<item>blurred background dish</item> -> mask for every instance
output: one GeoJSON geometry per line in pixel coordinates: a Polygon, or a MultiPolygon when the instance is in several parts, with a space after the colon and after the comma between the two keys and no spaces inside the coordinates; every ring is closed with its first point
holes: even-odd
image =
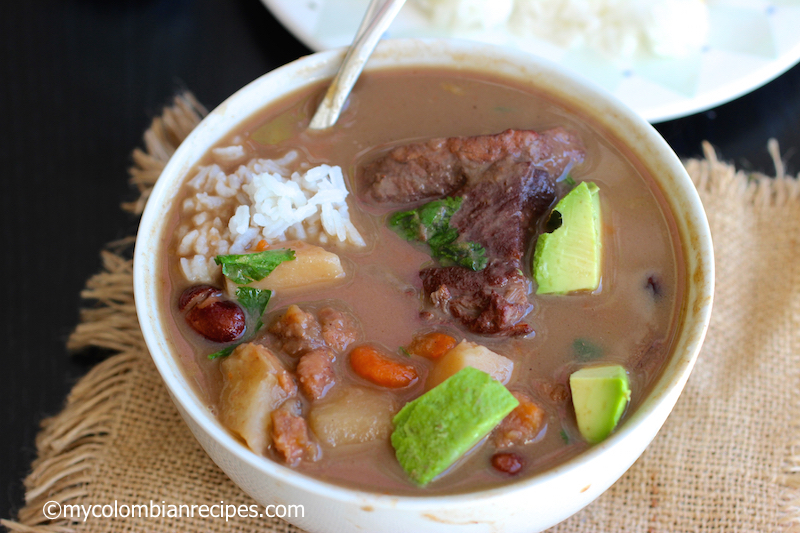
{"type": "MultiPolygon", "coordinates": [[[[708,0],[705,4],[707,8],[707,29],[696,19],[705,13],[696,9],[700,2],[684,2],[687,32],[695,34],[704,29],[708,30],[697,46],[677,55],[657,55],[647,50],[634,50],[623,44],[613,53],[613,47],[606,47],[606,53],[591,39],[558,43],[534,37],[506,20],[520,20],[519,12],[511,14],[512,2],[503,3],[502,16],[480,27],[460,24],[458,20],[442,20],[441,11],[448,1],[417,0],[408,2],[390,28],[388,34],[392,37],[456,37],[515,47],[552,60],[588,78],[616,96],[649,121],[655,123],[685,116],[711,108],[747,93],[778,76],[800,60],[800,3],[795,0],[708,0]]],[[[311,50],[323,50],[349,45],[369,0],[261,0],[280,22],[311,50]]],[[[674,17],[660,15],[656,20],[665,27],[676,27],[674,17]]],[[[492,1],[493,12],[500,8],[492,1]]]]}

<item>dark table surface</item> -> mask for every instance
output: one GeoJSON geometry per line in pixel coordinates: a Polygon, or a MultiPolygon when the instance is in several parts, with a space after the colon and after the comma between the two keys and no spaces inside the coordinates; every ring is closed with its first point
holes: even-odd
{"type": "MultiPolygon", "coordinates": [[[[100,268],[99,252],[105,243],[134,233],[138,220],[120,210],[120,204],[137,196],[126,182],[131,150],[140,144],[143,131],[177,91],[188,87],[210,110],[240,87],[264,73],[311,52],[280,25],[258,0],[9,0],[0,1],[0,204],[3,259],[0,263],[7,298],[2,305],[3,383],[0,387],[0,518],[13,518],[23,503],[23,480],[35,455],[35,437],[41,419],[59,412],[71,387],[103,354],[68,355],[63,343],[78,321],[79,293],[86,279],[100,268]]],[[[779,140],[790,174],[800,169],[796,152],[800,145],[800,67],[795,67],[760,89],[711,110],[656,126],[682,158],[701,155],[701,142],[708,139],[726,159],[745,169],[775,172],[765,144],[771,136],[779,140]]]]}

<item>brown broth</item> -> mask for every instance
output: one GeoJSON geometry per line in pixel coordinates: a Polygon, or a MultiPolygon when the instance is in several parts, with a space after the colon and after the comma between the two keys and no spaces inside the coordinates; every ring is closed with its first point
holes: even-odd
{"type": "MultiPolygon", "coordinates": [[[[312,164],[341,165],[351,190],[358,190],[357,167],[380,151],[414,140],[437,137],[491,134],[511,128],[541,130],[560,125],[579,133],[587,148],[586,162],[571,172],[575,181],[592,180],[600,186],[603,213],[604,259],[601,290],[593,294],[531,297],[535,309],[527,318],[536,331],[530,338],[494,338],[475,335],[453,323],[442,326],[455,335],[480,343],[516,362],[509,389],[527,391],[548,413],[548,428],[542,440],[514,450],[526,458],[525,476],[546,470],[586,449],[576,426],[570,402],[556,403],[547,394],[547,384],[566,384],[570,373],[587,363],[576,355],[574,343],[585,339],[603,350],[598,361],[620,363],[630,371],[632,399],[624,420],[642,401],[667,357],[679,319],[685,275],[675,224],[655,183],[608,132],[603,132],[557,103],[516,84],[471,73],[420,69],[373,72],[361,77],[336,128],[323,134],[304,131],[321,91],[320,85],[293,95],[255,115],[219,145],[226,146],[235,137],[246,139],[250,157],[276,158],[295,148],[312,164]],[[282,141],[270,146],[255,141],[249,136],[271,121],[283,124],[282,141]],[[654,297],[647,280],[657,277],[661,294],[654,297]]],[[[431,261],[430,257],[386,228],[384,216],[368,210],[352,195],[351,216],[370,244],[365,252],[341,252],[349,274],[347,284],[298,295],[275,295],[269,305],[265,322],[292,303],[312,304],[325,300],[344,302],[360,320],[367,341],[381,345],[393,353],[409,342],[415,333],[433,327],[419,316],[421,307],[419,267],[431,261]]],[[[315,463],[302,463],[299,469],[319,478],[372,491],[399,494],[463,492],[506,483],[511,478],[490,468],[491,446],[480,446],[447,473],[423,489],[415,488],[398,465],[389,441],[332,448],[323,448],[324,459],[315,463]]],[[[168,272],[163,301],[173,338],[187,373],[213,412],[221,385],[217,361],[208,361],[206,356],[220,347],[201,339],[187,327],[176,308],[177,296],[188,286],[171,257],[177,243],[164,243],[163,268],[168,272]]],[[[339,379],[365,383],[352,373],[343,356],[336,361],[339,379]]],[[[405,401],[422,393],[421,382],[402,394],[405,401]]],[[[424,373],[431,364],[422,359],[414,362],[424,373]]],[[[178,213],[172,213],[172,228],[178,226],[178,213]]]]}

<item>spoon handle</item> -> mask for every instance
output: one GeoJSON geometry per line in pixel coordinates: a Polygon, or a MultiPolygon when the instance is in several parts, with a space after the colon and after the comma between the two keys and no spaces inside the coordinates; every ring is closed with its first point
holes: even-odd
{"type": "Polygon", "coordinates": [[[383,34],[387,29],[406,0],[371,0],[353,43],[349,49],[337,74],[326,93],[309,125],[309,129],[326,129],[334,125],[338,118],[349,94],[364,67],[366,62],[383,34]]]}

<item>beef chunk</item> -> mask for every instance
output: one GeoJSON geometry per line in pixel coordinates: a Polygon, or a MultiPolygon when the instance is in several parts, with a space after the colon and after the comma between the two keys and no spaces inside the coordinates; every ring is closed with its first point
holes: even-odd
{"type": "Polygon", "coordinates": [[[522,335],[532,332],[530,325],[520,322],[532,307],[528,301],[529,284],[521,270],[521,262],[532,225],[546,213],[555,199],[555,181],[569,166],[583,161],[584,149],[578,137],[561,127],[541,132],[510,130],[494,135],[442,138],[397,147],[365,167],[362,177],[366,186],[364,197],[374,203],[394,205],[450,196],[462,197],[461,205],[449,223],[459,231],[458,241],[478,243],[485,248],[488,265],[483,271],[475,272],[462,267],[426,268],[420,272],[424,289],[433,304],[458,319],[473,332],[485,334],[522,335]]]}
{"type": "Polygon", "coordinates": [[[487,169],[480,181],[458,193],[463,199],[460,209],[452,216],[451,223],[460,232],[459,240],[479,242],[486,249],[488,257],[509,260],[520,260],[524,253],[531,222],[544,215],[555,198],[555,185],[546,172],[536,169],[531,161],[517,161],[506,159],[497,162],[487,169]]]}
{"type": "Polygon", "coordinates": [[[335,384],[335,375],[333,365],[335,358],[335,354],[328,348],[317,348],[304,354],[299,361],[296,370],[300,387],[307,397],[313,401],[323,397],[328,390],[335,384]]]}
{"type": "Polygon", "coordinates": [[[356,341],[359,336],[359,329],[356,319],[349,313],[329,307],[325,307],[319,311],[318,318],[321,325],[321,334],[324,341],[328,346],[337,352],[344,352],[348,345],[356,341]]]}
{"type": "Polygon", "coordinates": [[[468,137],[438,138],[395,148],[366,166],[363,173],[363,182],[366,187],[365,196],[374,202],[400,204],[450,195],[472,182],[480,180],[488,167],[497,162],[506,159],[531,162],[535,167],[545,171],[554,178],[559,177],[570,162],[577,163],[583,161],[583,147],[578,137],[562,128],[555,128],[541,133],[521,130],[508,130],[499,134],[468,137]]]}
{"type": "Polygon", "coordinates": [[[459,267],[426,268],[420,274],[424,288],[434,305],[458,319],[473,332],[484,334],[523,335],[531,333],[533,328],[519,321],[533,308],[528,301],[529,284],[521,269],[524,252],[532,221],[544,215],[555,198],[554,184],[547,173],[534,167],[530,161],[517,161],[506,159],[495,163],[488,168],[481,180],[459,192],[463,199],[460,209],[454,215],[451,222],[459,230],[459,240],[479,242],[486,250],[489,263],[484,270],[476,272],[459,267]]]}
{"type": "Polygon", "coordinates": [[[434,267],[423,269],[420,273],[424,289],[435,306],[457,318],[472,331],[482,334],[523,335],[533,332],[529,324],[520,322],[532,307],[528,300],[529,282],[514,263],[510,264],[494,260],[482,271],[473,271],[460,267],[434,267]]]}
{"type": "Polygon", "coordinates": [[[269,327],[269,332],[275,335],[282,350],[291,356],[298,357],[316,348],[324,346],[324,342],[322,338],[321,327],[314,315],[301,309],[296,305],[290,305],[285,314],[269,327]]]}
{"type": "Polygon", "coordinates": [[[317,460],[319,455],[317,446],[311,441],[306,420],[301,416],[299,407],[296,401],[289,400],[271,413],[272,423],[272,438],[275,449],[289,466],[295,467],[304,459],[317,460]]]}

